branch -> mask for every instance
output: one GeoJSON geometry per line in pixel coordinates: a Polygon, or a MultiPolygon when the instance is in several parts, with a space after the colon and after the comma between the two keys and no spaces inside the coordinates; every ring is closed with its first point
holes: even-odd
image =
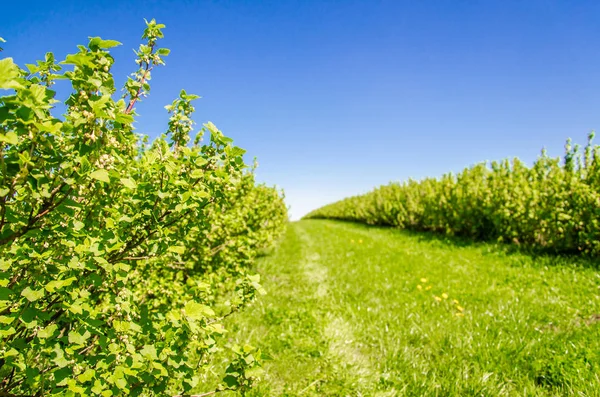
{"type": "MultiPolygon", "coordinates": [[[[136,102],[139,98],[142,91],[145,80],[148,74],[152,68],[151,65],[152,65],[152,61],[146,63],[145,69],[141,79],[140,80],[140,87],[139,87],[137,92],[133,98],[131,98],[130,102],[125,112],[125,114],[129,114],[133,109],[134,106],[136,102]]],[[[149,48],[151,48],[150,52],[152,55],[154,48],[154,44],[149,48]]]]}
{"type": "Polygon", "coordinates": [[[51,195],[44,203],[37,214],[33,217],[33,208],[26,225],[16,232],[0,240],[0,246],[11,242],[22,236],[31,230],[38,228],[34,226],[38,221],[50,212],[62,204],[74,189],[71,186],[57,202],[53,203],[53,201],[58,193],[63,187],[67,186],[66,183],[63,183],[52,191],[51,195]]]}
{"type": "Polygon", "coordinates": [[[145,260],[149,259],[156,258],[156,256],[141,256],[139,257],[125,257],[120,259],[123,260],[129,260],[133,261],[140,260],[145,260]]]}

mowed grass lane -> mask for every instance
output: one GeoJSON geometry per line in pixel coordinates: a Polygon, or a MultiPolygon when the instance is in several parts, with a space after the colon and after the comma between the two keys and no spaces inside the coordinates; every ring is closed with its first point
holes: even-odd
{"type": "Polygon", "coordinates": [[[507,248],[489,244],[474,244],[394,230],[328,221],[309,220],[290,224],[286,237],[276,251],[260,260],[258,269],[268,294],[226,324],[231,339],[240,343],[249,342],[263,350],[265,374],[252,395],[271,396],[493,396],[497,395],[518,396],[600,395],[600,274],[591,263],[571,258],[534,257],[521,253],[508,253],[507,248]]]}

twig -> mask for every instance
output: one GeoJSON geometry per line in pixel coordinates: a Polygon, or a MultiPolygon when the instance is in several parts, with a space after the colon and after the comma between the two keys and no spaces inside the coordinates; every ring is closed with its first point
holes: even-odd
{"type": "Polygon", "coordinates": [[[156,256],[140,256],[138,257],[125,257],[120,259],[123,260],[129,260],[133,261],[136,260],[145,260],[149,259],[156,258],[156,256]]]}
{"type": "MultiPolygon", "coordinates": [[[[133,98],[131,98],[130,102],[125,112],[125,114],[129,114],[132,110],[142,91],[145,80],[148,74],[152,68],[151,65],[152,65],[152,61],[150,61],[146,63],[145,70],[140,81],[140,87],[139,87],[137,92],[133,98]]],[[[153,44],[150,49],[150,53],[152,54],[154,48],[153,44]]]]}

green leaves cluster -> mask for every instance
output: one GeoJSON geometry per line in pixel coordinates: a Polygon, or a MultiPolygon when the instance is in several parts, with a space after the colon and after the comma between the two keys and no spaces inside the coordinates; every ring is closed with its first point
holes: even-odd
{"type": "Polygon", "coordinates": [[[592,143],[595,134],[591,133],[587,145],[583,149],[567,140],[564,159],[550,158],[544,151],[531,168],[517,159],[479,164],[466,169],[456,175],[447,174],[438,179],[430,178],[419,181],[410,180],[404,183],[395,183],[380,187],[364,195],[348,198],[321,208],[309,214],[307,218],[328,218],[349,220],[380,225],[388,225],[419,231],[425,230],[480,239],[505,241],[560,252],[580,252],[596,256],[600,254],[600,147],[592,143]]]}
{"type": "MultiPolygon", "coordinates": [[[[187,393],[208,376],[212,355],[219,347],[220,336],[226,332],[220,321],[243,307],[262,291],[259,278],[248,271],[257,254],[277,240],[288,218],[280,191],[255,183],[253,172],[243,161],[244,152],[211,123],[205,125],[190,145],[192,101],[198,97],[183,92],[167,109],[171,115],[168,132],[151,143],[133,131],[134,104],[149,92],[150,69],[163,63],[168,51],[155,46],[164,26],[148,21],[143,44],[137,53],[140,69],[126,82],[124,97],[117,101],[111,68],[114,61],[108,50],[119,42],[95,38],[58,64],[51,53],[24,71],[9,58],[0,60],[0,88],[7,94],[0,97],[0,395],[115,396],[119,395],[160,396],[187,393]],[[56,80],[69,80],[73,89],[63,118],[53,116],[55,92],[51,89],[56,80]],[[202,141],[203,133],[211,135],[207,144],[202,141]],[[64,65],[71,69],[59,74],[64,65]]],[[[221,389],[245,389],[256,379],[259,354],[248,347],[232,351],[236,383],[231,382],[231,370],[225,376],[221,389]]]]}

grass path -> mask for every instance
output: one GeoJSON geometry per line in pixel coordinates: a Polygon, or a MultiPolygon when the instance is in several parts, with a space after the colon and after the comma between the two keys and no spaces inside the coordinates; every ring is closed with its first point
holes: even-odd
{"type": "Polygon", "coordinates": [[[345,223],[312,220],[292,223],[282,244],[270,255],[259,260],[258,270],[268,294],[228,323],[229,337],[242,343],[247,341],[263,350],[265,373],[253,396],[497,396],[600,396],[600,272],[582,262],[552,257],[538,258],[505,250],[489,244],[465,244],[389,229],[373,228],[345,223]]]}

